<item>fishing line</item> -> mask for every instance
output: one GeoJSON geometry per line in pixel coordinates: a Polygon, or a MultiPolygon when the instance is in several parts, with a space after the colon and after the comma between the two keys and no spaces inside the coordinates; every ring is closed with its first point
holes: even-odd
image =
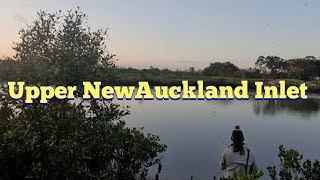
{"type": "Polygon", "coordinates": [[[213,128],[211,130],[216,137],[221,141],[221,143],[227,147],[228,147],[228,146],[222,138],[215,132],[213,128]]]}

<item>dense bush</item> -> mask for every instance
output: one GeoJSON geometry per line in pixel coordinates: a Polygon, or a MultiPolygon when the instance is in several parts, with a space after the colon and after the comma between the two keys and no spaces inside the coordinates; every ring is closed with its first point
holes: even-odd
{"type": "Polygon", "coordinates": [[[147,168],[159,162],[160,160],[159,154],[165,150],[165,145],[159,144],[159,136],[149,134],[145,135],[140,129],[131,129],[125,126],[125,122],[121,118],[129,113],[127,109],[111,102],[87,101],[72,104],[66,101],[50,101],[46,107],[38,103],[25,107],[22,101],[13,101],[8,99],[6,93],[0,93],[0,175],[1,179],[33,178],[42,179],[86,179],[95,178],[118,179],[139,179],[147,176],[147,168]]]}
{"type": "Polygon", "coordinates": [[[315,159],[312,163],[312,161],[308,159],[304,161],[303,160],[303,155],[298,152],[297,150],[291,149],[287,150],[282,146],[279,147],[279,152],[278,156],[280,160],[280,166],[277,168],[276,166],[272,166],[268,167],[269,175],[270,176],[272,180],[278,180],[279,178],[282,180],[290,180],[294,179],[299,180],[319,180],[320,178],[320,161],[315,159]]]}
{"type": "Polygon", "coordinates": [[[217,76],[234,77],[241,77],[241,73],[239,68],[235,65],[229,62],[222,63],[220,62],[216,62],[214,63],[210,63],[209,67],[204,68],[204,69],[202,72],[203,75],[210,76],[217,76]]]}

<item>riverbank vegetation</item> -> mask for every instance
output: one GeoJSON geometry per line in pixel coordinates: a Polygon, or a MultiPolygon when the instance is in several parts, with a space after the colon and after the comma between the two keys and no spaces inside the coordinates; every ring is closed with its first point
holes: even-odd
{"type": "MultiPolygon", "coordinates": [[[[129,109],[109,101],[83,100],[79,95],[83,92],[79,88],[77,92],[78,97],[74,102],[51,99],[46,106],[40,104],[39,100],[35,100],[32,106],[26,106],[24,97],[20,100],[12,100],[8,95],[6,87],[2,86],[0,90],[0,179],[145,179],[148,175],[148,168],[161,162],[161,155],[166,149],[166,145],[160,143],[159,135],[145,134],[142,129],[128,128],[123,118],[129,114],[129,109]]],[[[16,55],[14,59],[8,59],[0,62],[1,81],[24,81],[28,84],[68,85],[79,86],[84,81],[91,81],[96,80],[107,81],[114,78],[111,70],[114,68],[113,55],[109,54],[104,44],[107,37],[107,31],[102,29],[93,32],[86,24],[87,16],[78,9],[62,14],[61,12],[51,13],[40,11],[36,20],[25,29],[19,30],[20,41],[14,44],[16,55]]]]}
{"type": "Polygon", "coordinates": [[[147,81],[153,85],[181,85],[181,80],[188,80],[191,85],[195,85],[197,80],[203,80],[205,85],[229,85],[235,87],[241,85],[241,80],[245,79],[248,80],[249,88],[254,87],[254,82],[259,81],[275,85],[279,79],[285,80],[288,85],[298,85],[305,82],[309,88],[310,91],[319,92],[320,88],[320,70],[320,60],[312,56],[285,60],[275,56],[270,56],[264,57],[262,56],[257,59],[253,68],[248,68],[242,69],[229,62],[212,62],[209,66],[202,69],[195,70],[193,66],[188,69],[182,70],[177,69],[175,70],[166,69],[168,68],[162,69],[152,67],[144,69],[124,68],[119,67],[114,69],[115,74],[119,77],[114,83],[121,85],[135,85],[139,80],[147,81]]]}
{"type": "Polygon", "coordinates": [[[279,146],[279,151],[278,156],[280,160],[280,164],[278,167],[274,165],[275,166],[269,166],[268,169],[269,175],[272,180],[276,180],[280,179],[285,180],[290,180],[294,179],[301,180],[316,180],[320,179],[320,161],[316,159],[312,161],[308,159],[304,160],[302,155],[299,151],[292,149],[286,150],[283,145],[279,146]]]}
{"type": "MultiPolygon", "coordinates": [[[[220,62],[211,63],[207,68],[195,70],[193,67],[185,70],[171,70],[166,68],[162,69],[151,67],[144,69],[127,68],[114,66],[107,71],[103,66],[99,65],[90,76],[84,75],[83,79],[90,80],[100,81],[104,84],[111,85],[115,85],[136,86],[139,81],[148,81],[151,86],[180,86],[182,80],[188,80],[191,85],[196,85],[198,80],[203,80],[205,86],[209,85],[230,86],[235,87],[241,85],[241,80],[245,79],[248,80],[248,88],[254,88],[257,80],[272,85],[276,85],[279,80],[285,80],[287,84],[296,86],[306,82],[309,92],[320,92],[320,60],[310,56],[303,58],[285,60],[272,56],[266,57],[259,57],[254,68],[241,69],[235,65],[229,62],[224,63],[220,62]],[[276,67],[271,66],[272,63],[281,63],[285,65],[276,67]],[[276,61],[280,59],[281,62],[276,61]]],[[[80,67],[70,74],[61,69],[54,64],[50,64],[44,65],[43,62],[31,62],[35,65],[26,65],[26,63],[9,58],[0,61],[0,81],[4,82],[17,80],[39,84],[74,84],[79,83],[76,77],[79,74],[85,73],[80,67]],[[47,71],[40,71],[44,67],[49,68],[50,72],[54,76],[50,78],[47,77],[47,71]],[[66,77],[60,78],[64,73],[66,77]],[[10,70],[15,68],[15,71],[10,70]]],[[[109,58],[114,57],[111,54],[109,58]]]]}
{"type": "Polygon", "coordinates": [[[165,151],[166,146],[159,143],[159,136],[150,134],[144,134],[140,129],[130,128],[126,127],[126,123],[122,120],[124,116],[130,115],[128,109],[120,106],[111,102],[84,101],[77,103],[69,103],[66,101],[50,101],[46,107],[38,103],[40,102],[35,103],[31,106],[26,107],[23,101],[13,101],[9,99],[5,93],[0,93],[0,131],[1,135],[0,142],[1,146],[0,157],[0,179],[22,179],[26,178],[37,179],[108,179],[142,179],[147,176],[148,168],[160,162],[161,158],[159,154],[165,151]]]}

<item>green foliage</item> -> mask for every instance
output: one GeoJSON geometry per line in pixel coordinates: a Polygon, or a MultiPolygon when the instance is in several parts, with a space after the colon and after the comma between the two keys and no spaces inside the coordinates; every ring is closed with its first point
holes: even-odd
{"type": "Polygon", "coordinates": [[[265,73],[268,72],[274,77],[277,77],[275,76],[282,73],[286,73],[286,70],[287,62],[283,59],[279,57],[275,56],[271,56],[263,57],[265,56],[260,56],[257,60],[255,64],[261,71],[265,73]]]}
{"type": "Polygon", "coordinates": [[[20,71],[21,63],[12,59],[8,58],[7,58],[3,60],[0,60],[0,82],[2,81],[19,80],[19,76],[20,78],[22,76],[22,72],[20,71]]]}
{"type": "Polygon", "coordinates": [[[265,56],[260,56],[255,63],[256,67],[264,74],[273,78],[283,78],[296,79],[309,80],[313,79],[318,76],[320,76],[320,73],[318,69],[320,68],[320,60],[319,60],[312,56],[308,56],[304,58],[298,58],[286,60],[276,56],[271,56],[263,57],[265,56]]]}
{"type": "Polygon", "coordinates": [[[35,21],[25,29],[21,29],[19,33],[21,41],[17,43],[13,47],[16,52],[16,60],[20,62],[20,68],[23,73],[20,78],[30,83],[79,85],[84,81],[97,80],[109,82],[113,78],[108,70],[114,66],[113,55],[108,53],[106,47],[107,29],[99,29],[95,31],[91,31],[87,24],[87,15],[78,10],[69,11],[65,14],[61,14],[61,11],[55,13],[51,13],[44,11],[40,11],[35,21]]]}
{"type": "MultiPolygon", "coordinates": [[[[229,180],[256,180],[263,176],[264,174],[262,170],[258,170],[258,171],[253,172],[249,174],[237,173],[233,173],[235,174],[231,177],[225,178],[219,178],[222,180],[226,179],[229,180]]],[[[216,179],[216,177],[213,178],[216,179]]]]}
{"type": "Polygon", "coordinates": [[[41,179],[88,179],[95,178],[118,179],[139,179],[147,176],[147,168],[160,162],[160,153],[165,152],[166,146],[159,143],[159,137],[151,134],[145,134],[139,129],[131,129],[127,127],[121,117],[129,114],[128,108],[123,108],[118,105],[111,102],[103,101],[84,101],[77,103],[71,103],[67,101],[57,101],[53,100],[49,102],[48,106],[42,106],[38,102],[30,106],[25,106],[22,101],[13,101],[8,98],[6,92],[0,94],[0,178],[5,179],[32,178],[41,179]]]}
{"type": "Polygon", "coordinates": [[[307,160],[302,162],[303,158],[303,155],[301,154],[296,150],[291,149],[287,150],[281,145],[279,148],[279,152],[278,156],[280,159],[279,173],[277,173],[277,169],[276,166],[270,166],[268,167],[269,175],[271,179],[276,180],[280,178],[282,180],[290,180],[294,179],[301,180],[316,180],[320,179],[320,164],[319,160],[315,160],[314,162],[307,160]]]}
{"type": "Polygon", "coordinates": [[[229,62],[222,63],[220,62],[216,62],[214,63],[210,63],[209,67],[204,68],[203,72],[201,72],[205,75],[210,76],[227,76],[232,77],[235,73],[240,71],[240,69],[236,66],[233,64],[229,62]]]}
{"type": "Polygon", "coordinates": [[[245,175],[247,174],[237,173],[236,173],[232,176],[234,177],[229,177],[226,179],[231,180],[254,180],[258,179],[264,175],[264,174],[260,169],[259,171],[249,174],[245,175]]]}

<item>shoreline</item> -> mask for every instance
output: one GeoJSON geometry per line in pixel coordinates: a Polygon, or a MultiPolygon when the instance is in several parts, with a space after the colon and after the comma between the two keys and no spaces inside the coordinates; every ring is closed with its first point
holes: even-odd
{"type": "Polygon", "coordinates": [[[205,77],[196,79],[194,78],[169,78],[165,79],[161,78],[134,78],[123,78],[115,80],[115,82],[109,84],[111,85],[122,86],[137,86],[139,81],[147,81],[151,87],[158,86],[166,86],[170,87],[175,86],[184,86],[181,82],[183,80],[187,80],[190,86],[197,86],[197,81],[199,80],[203,81],[203,87],[212,86],[230,86],[234,88],[241,85],[241,81],[244,80],[248,81],[248,90],[252,91],[256,89],[255,82],[260,81],[258,82],[263,82],[265,86],[279,86],[278,82],[282,80],[286,81],[286,90],[290,86],[297,86],[301,84],[305,83],[308,88],[306,93],[311,93],[320,94],[320,83],[315,83],[315,81],[305,81],[293,79],[251,79],[239,78],[217,77],[205,77]]]}

